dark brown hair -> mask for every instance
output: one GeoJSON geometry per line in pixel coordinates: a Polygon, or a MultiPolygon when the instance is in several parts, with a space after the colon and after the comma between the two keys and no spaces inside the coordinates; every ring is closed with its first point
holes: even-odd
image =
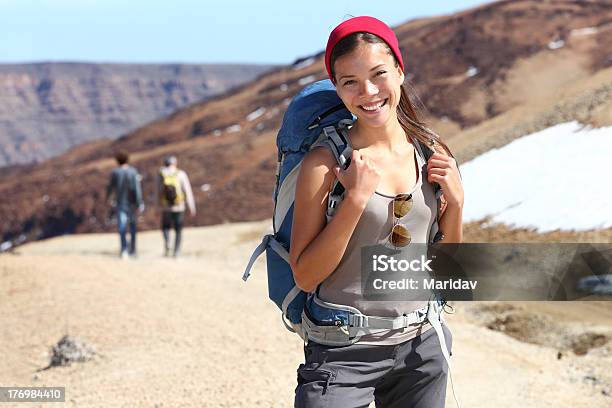
{"type": "Polygon", "coordinates": [[[129,158],[129,154],[127,152],[123,151],[119,151],[115,153],[115,158],[118,164],[121,165],[122,165],[128,162],[129,158]]]}
{"type": "MultiPolygon", "coordinates": [[[[425,125],[420,119],[406,89],[402,83],[400,99],[397,109],[397,115],[399,123],[406,133],[415,137],[420,141],[428,146],[433,150],[435,144],[442,146],[446,153],[450,155],[450,151],[446,144],[441,141],[439,136],[425,125]]],[[[354,51],[361,43],[374,44],[384,44],[389,54],[394,57],[396,67],[399,67],[399,62],[385,41],[373,34],[364,32],[360,32],[351,34],[339,41],[333,49],[330,58],[330,69],[335,81],[335,74],[334,65],[336,60],[341,57],[354,51]]]]}

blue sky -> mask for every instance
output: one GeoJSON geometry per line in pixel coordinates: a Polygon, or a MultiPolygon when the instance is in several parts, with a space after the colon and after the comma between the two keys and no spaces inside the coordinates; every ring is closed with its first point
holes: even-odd
{"type": "Polygon", "coordinates": [[[134,62],[153,63],[175,62],[188,63],[276,63],[285,64],[323,49],[331,29],[349,16],[372,15],[393,26],[418,17],[448,14],[488,2],[472,0],[409,1],[315,0],[295,2],[288,1],[186,0],[162,1],[154,0],[0,0],[0,63],[47,61],[134,62]]]}

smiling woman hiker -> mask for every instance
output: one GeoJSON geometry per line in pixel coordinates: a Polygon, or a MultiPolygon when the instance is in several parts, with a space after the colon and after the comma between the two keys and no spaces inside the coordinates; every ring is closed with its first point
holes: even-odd
{"type": "Polygon", "coordinates": [[[431,243],[441,239],[446,243],[457,243],[462,241],[462,223],[463,191],[457,166],[448,149],[418,118],[404,88],[404,64],[396,36],[386,24],[372,17],[356,17],[342,23],[330,33],[325,55],[326,69],[340,99],[356,119],[347,129],[348,141],[353,149],[348,167],[342,168],[330,148],[314,148],[305,155],[297,178],[289,259],[297,287],[315,296],[305,312],[311,326],[323,327],[325,323],[317,318],[313,307],[336,307],[366,316],[372,330],[347,344],[332,340],[334,325],[329,325],[323,337],[306,332],[305,363],[299,366],[295,402],[295,407],[366,407],[375,399],[377,407],[435,408],[444,406],[448,369],[447,357],[451,347],[451,332],[440,321],[440,307],[431,313],[432,304],[444,307],[442,302],[414,301],[375,301],[364,298],[361,283],[361,247],[389,242],[395,247],[403,247],[412,243],[431,243]],[[328,201],[338,181],[344,189],[343,199],[329,219],[328,201]],[[443,208],[439,209],[434,187],[436,183],[441,187],[443,208]],[[440,231],[434,240],[430,239],[433,226],[436,221],[440,231]]]}

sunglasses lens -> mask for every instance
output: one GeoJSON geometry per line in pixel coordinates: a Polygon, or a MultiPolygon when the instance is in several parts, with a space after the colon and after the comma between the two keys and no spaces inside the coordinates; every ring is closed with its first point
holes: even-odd
{"type": "Polygon", "coordinates": [[[411,237],[410,233],[407,228],[400,224],[396,224],[393,228],[391,235],[391,240],[392,244],[396,247],[402,247],[408,245],[411,241],[411,237]]]}
{"type": "Polygon", "coordinates": [[[412,195],[404,194],[396,196],[393,202],[393,208],[394,214],[396,218],[400,218],[406,215],[412,208],[413,204],[412,195]]]}

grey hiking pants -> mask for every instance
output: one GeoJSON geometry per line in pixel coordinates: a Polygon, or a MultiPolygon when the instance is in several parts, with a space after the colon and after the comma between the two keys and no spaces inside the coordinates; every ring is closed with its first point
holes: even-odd
{"type": "MultiPolygon", "coordinates": [[[[377,408],[441,408],[445,406],[445,401],[448,367],[441,350],[435,330],[430,329],[420,335],[399,345],[364,345],[359,343],[347,346],[326,346],[310,341],[305,348],[305,364],[301,364],[297,370],[298,384],[295,391],[295,408],[366,408],[374,400],[377,408]]],[[[442,325],[449,353],[452,346],[452,335],[444,322],[442,325]]]]}

